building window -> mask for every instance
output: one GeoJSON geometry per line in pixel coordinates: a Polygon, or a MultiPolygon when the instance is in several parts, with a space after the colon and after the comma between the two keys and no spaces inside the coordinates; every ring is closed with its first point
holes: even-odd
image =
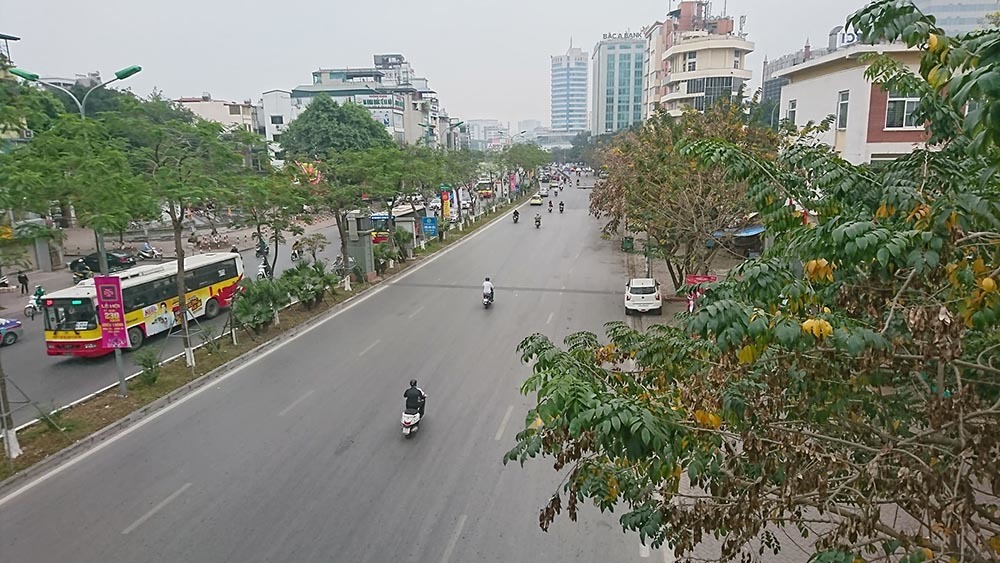
{"type": "Polygon", "coordinates": [[[740,69],[741,67],[739,55],[737,53],[734,58],[734,63],[733,68],[736,69],[740,69]]]}
{"type": "Polygon", "coordinates": [[[696,70],[697,66],[697,52],[694,51],[686,53],[686,61],[685,68],[687,72],[691,72],[696,70]]]}
{"type": "Polygon", "coordinates": [[[786,115],[786,119],[795,124],[796,116],[797,104],[797,100],[789,100],[786,115]]]}
{"type": "Polygon", "coordinates": [[[849,91],[840,91],[838,97],[837,120],[837,126],[838,130],[846,130],[848,121],[849,95],[849,91]]]}
{"type": "Polygon", "coordinates": [[[279,125],[283,124],[283,116],[279,115],[272,115],[271,114],[270,119],[271,124],[275,125],[279,125]]]}
{"type": "Polygon", "coordinates": [[[280,143],[280,140],[282,135],[280,134],[274,134],[272,137],[272,142],[276,143],[280,143]]]}
{"type": "Polygon", "coordinates": [[[890,92],[888,97],[885,129],[899,129],[906,128],[923,129],[922,125],[917,125],[915,114],[919,106],[919,98],[907,96],[897,92],[890,92]]]}
{"type": "Polygon", "coordinates": [[[231,106],[228,106],[230,115],[240,115],[240,106],[234,105],[229,105],[231,106]]]}

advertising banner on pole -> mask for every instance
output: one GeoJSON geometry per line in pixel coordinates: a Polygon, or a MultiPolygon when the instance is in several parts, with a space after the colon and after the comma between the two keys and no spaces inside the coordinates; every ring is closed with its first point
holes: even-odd
{"type": "Polygon", "coordinates": [[[97,304],[98,320],[101,326],[102,342],[102,347],[109,348],[129,348],[130,346],[125,319],[125,309],[123,303],[121,283],[120,278],[113,276],[94,276],[94,280],[97,296],[97,304]]]}
{"type": "Polygon", "coordinates": [[[450,203],[450,192],[446,190],[442,190],[441,194],[442,208],[442,217],[447,221],[450,217],[451,212],[450,203]]]}

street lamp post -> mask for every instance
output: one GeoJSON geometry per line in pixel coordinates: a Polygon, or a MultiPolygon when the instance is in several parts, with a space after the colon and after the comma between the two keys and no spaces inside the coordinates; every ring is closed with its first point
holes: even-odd
{"type": "MultiPolygon", "coordinates": [[[[61,91],[69,96],[76,104],[82,119],[86,119],[86,102],[90,94],[115,82],[131,77],[142,70],[140,66],[132,65],[114,72],[115,78],[106,82],[102,82],[90,88],[84,95],[82,99],[78,99],[69,89],[40,79],[38,74],[33,73],[17,68],[9,69],[10,73],[30,82],[37,82],[41,84],[61,91]]],[[[103,235],[99,230],[94,229],[100,272],[102,276],[108,276],[109,270],[103,235]]],[[[114,352],[119,382],[119,391],[122,396],[127,396],[128,393],[121,350],[115,347],[114,352]]]]}

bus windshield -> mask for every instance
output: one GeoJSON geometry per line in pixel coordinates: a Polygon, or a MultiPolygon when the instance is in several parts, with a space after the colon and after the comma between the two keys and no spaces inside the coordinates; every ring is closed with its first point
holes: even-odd
{"type": "Polygon", "coordinates": [[[45,322],[45,329],[49,331],[70,331],[91,330],[97,328],[97,320],[96,311],[91,298],[57,298],[44,300],[45,322]]]}

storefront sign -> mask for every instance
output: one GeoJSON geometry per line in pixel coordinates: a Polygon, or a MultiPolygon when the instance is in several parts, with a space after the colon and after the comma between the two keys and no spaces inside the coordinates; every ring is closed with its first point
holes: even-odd
{"type": "Polygon", "coordinates": [[[603,40],[620,39],[639,39],[643,37],[642,33],[638,32],[626,32],[622,33],[607,33],[603,34],[603,40]]]}
{"type": "Polygon", "coordinates": [[[858,42],[860,38],[856,33],[848,31],[841,31],[837,37],[837,44],[838,48],[840,48],[852,45],[858,42]]]}
{"type": "Polygon", "coordinates": [[[373,94],[364,95],[355,95],[354,102],[370,110],[377,109],[385,109],[392,110],[397,109],[401,111],[405,109],[405,105],[399,97],[393,94],[373,94]]]}
{"type": "Polygon", "coordinates": [[[94,280],[97,296],[98,320],[101,326],[102,342],[102,347],[109,348],[129,348],[130,346],[125,319],[125,312],[123,304],[121,284],[120,278],[112,276],[94,276],[94,280]]]}
{"type": "MultiPolygon", "coordinates": [[[[685,279],[685,285],[692,285],[712,283],[717,281],[717,276],[711,275],[687,275],[685,279]]],[[[687,296],[688,311],[693,313],[696,300],[705,292],[705,288],[700,288],[695,292],[689,293],[687,296]]]]}

